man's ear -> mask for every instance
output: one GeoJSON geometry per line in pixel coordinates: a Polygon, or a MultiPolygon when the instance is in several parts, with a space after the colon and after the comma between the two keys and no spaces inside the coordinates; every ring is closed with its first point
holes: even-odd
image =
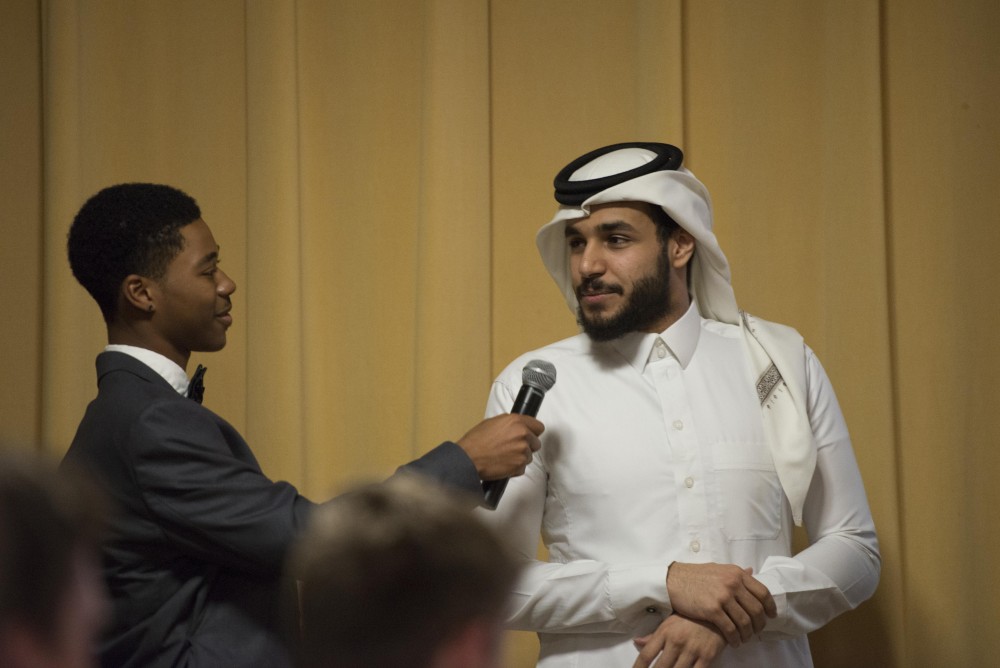
{"type": "Polygon", "coordinates": [[[677,269],[687,266],[694,254],[696,243],[694,238],[690,233],[680,227],[671,234],[668,244],[668,249],[671,266],[677,269]]]}
{"type": "Polygon", "coordinates": [[[154,292],[152,289],[152,282],[149,278],[134,274],[130,274],[124,278],[121,287],[121,293],[126,304],[142,312],[149,313],[155,311],[155,305],[154,292]]]}

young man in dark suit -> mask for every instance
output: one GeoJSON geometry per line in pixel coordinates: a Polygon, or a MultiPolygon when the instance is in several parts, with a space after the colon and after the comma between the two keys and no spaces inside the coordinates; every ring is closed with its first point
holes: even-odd
{"type": "MultiPolygon", "coordinates": [[[[112,621],[101,646],[101,662],[108,666],[283,666],[289,661],[277,624],[280,599],[293,591],[280,578],[286,551],[315,506],[288,483],[271,481],[262,472],[247,443],[231,425],[201,405],[196,379],[189,383],[186,368],[191,352],[221,350],[233,319],[231,297],[237,286],[219,266],[219,248],[194,199],[173,187],[150,184],[125,184],[103,189],[83,206],[70,229],[68,247],[72,272],[99,304],[107,326],[109,346],[97,358],[99,395],[89,406],[63,463],[88,469],[107,489],[118,508],[104,552],[104,574],[112,600],[112,621]]],[[[481,422],[456,443],[447,442],[400,469],[432,476],[446,485],[482,494],[480,481],[521,474],[538,447],[542,424],[524,416],[508,415],[481,422]]]]}

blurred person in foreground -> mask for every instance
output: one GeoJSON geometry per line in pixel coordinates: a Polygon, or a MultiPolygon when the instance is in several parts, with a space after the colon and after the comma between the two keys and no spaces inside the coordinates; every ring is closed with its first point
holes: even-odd
{"type": "Polygon", "coordinates": [[[107,613],[107,603],[99,566],[99,538],[105,519],[105,506],[99,491],[79,476],[57,474],[55,466],[38,456],[0,448],[0,665],[4,668],[81,668],[94,665],[94,648],[107,613]]]}
{"type": "Polygon", "coordinates": [[[314,513],[307,533],[291,554],[290,573],[300,580],[302,614],[300,668],[382,668],[388,665],[412,668],[499,668],[502,628],[506,602],[517,573],[514,561],[504,550],[495,535],[466,510],[414,476],[400,476],[385,483],[358,488],[314,513]]]}
{"type": "Polygon", "coordinates": [[[516,590],[512,627],[539,633],[541,668],[605,668],[609,666],[798,668],[813,665],[806,635],[870,597],[877,586],[881,562],[873,521],[846,425],[831,384],[815,354],[794,329],[752,316],[738,309],[727,261],[714,234],[708,189],[684,167],[681,149],[662,143],[633,142],[599,148],[569,163],[555,178],[556,214],[535,237],[541,257],[583,330],[579,335],[522,355],[496,378],[486,414],[508,411],[526,359],[545,359],[558,369],[559,382],[538,413],[547,425],[541,450],[524,475],[512,480],[496,512],[480,511],[527,564],[516,590]],[[793,524],[806,528],[809,546],[796,553],[792,544],[793,524]],[[539,533],[550,551],[548,564],[535,559],[539,533]]]}
{"type": "MultiPolygon", "coordinates": [[[[105,188],[85,202],[69,228],[68,253],[72,273],[97,302],[106,323],[108,346],[96,357],[98,396],[89,404],[62,465],[86,470],[107,491],[117,510],[103,546],[103,572],[112,602],[112,618],[101,644],[101,663],[114,668],[169,666],[287,666],[291,660],[280,630],[280,602],[296,592],[280,575],[288,549],[316,506],[291,484],[267,478],[248,443],[233,426],[202,404],[203,367],[189,379],[186,369],[192,352],[221,351],[237,312],[232,298],[237,286],[221,267],[220,248],[194,199],[173,186],[133,182],[105,188]]],[[[542,423],[523,416],[507,415],[481,422],[455,442],[446,441],[400,470],[422,474],[448,487],[469,491],[469,507],[483,497],[481,481],[521,474],[538,446],[542,423]]]]}

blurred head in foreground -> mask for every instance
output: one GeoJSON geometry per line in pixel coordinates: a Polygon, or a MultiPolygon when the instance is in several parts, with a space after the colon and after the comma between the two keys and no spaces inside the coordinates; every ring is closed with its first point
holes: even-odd
{"type": "Polygon", "coordinates": [[[429,487],[417,478],[396,477],[388,482],[362,487],[315,511],[309,530],[290,557],[291,574],[301,582],[301,648],[299,664],[304,668],[371,668],[401,664],[415,668],[498,668],[505,605],[518,569],[491,531],[441,489],[429,487]]]}
{"type": "Polygon", "coordinates": [[[99,491],[81,478],[55,470],[49,463],[24,452],[5,451],[0,447],[0,666],[7,668],[72,668],[94,665],[95,644],[107,613],[107,604],[99,567],[99,538],[104,519],[105,505],[99,491]]]}

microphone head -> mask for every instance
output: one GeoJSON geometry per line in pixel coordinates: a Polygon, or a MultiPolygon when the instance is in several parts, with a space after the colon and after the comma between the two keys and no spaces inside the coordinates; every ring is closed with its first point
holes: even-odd
{"type": "Polygon", "coordinates": [[[554,385],[556,381],[556,370],[553,364],[545,360],[534,359],[530,361],[523,367],[522,376],[522,380],[523,384],[532,386],[544,393],[551,389],[554,385]]]}

